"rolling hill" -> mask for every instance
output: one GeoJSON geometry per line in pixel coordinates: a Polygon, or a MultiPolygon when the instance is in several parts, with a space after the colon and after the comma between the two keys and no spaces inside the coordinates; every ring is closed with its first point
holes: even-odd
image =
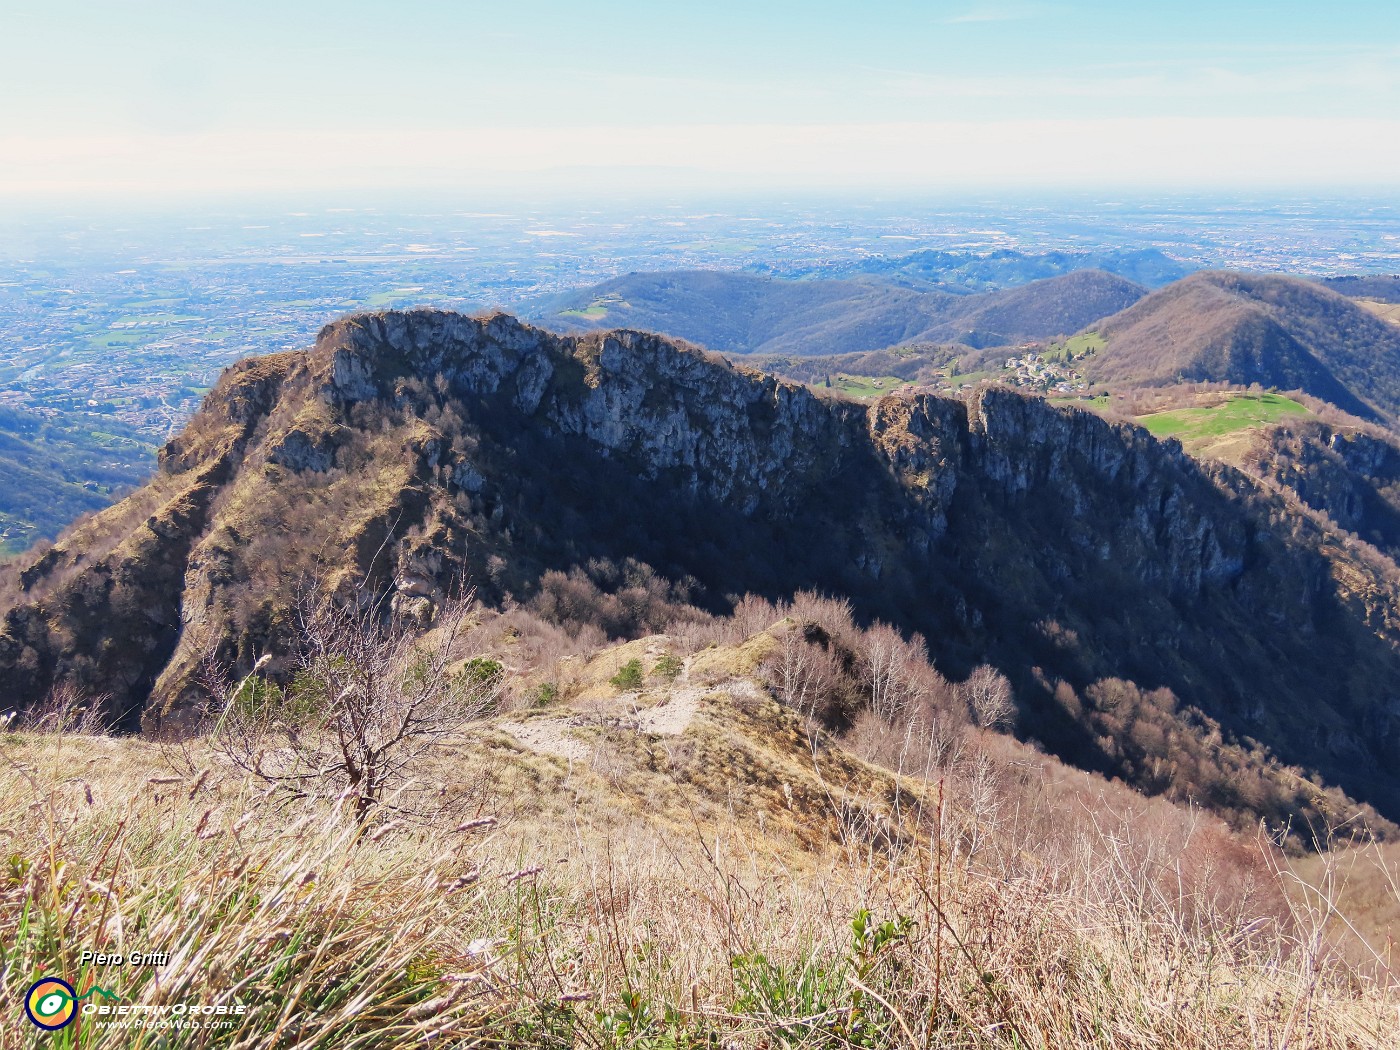
{"type": "Polygon", "coordinates": [[[1376,318],[1345,297],[1308,280],[1203,271],[1156,292],[1094,327],[1107,344],[1083,364],[1090,378],[1107,385],[1166,385],[1181,382],[1219,382],[1301,390],[1365,419],[1394,418],[1400,414],[1400,329],[1376,318]]]}
{"type": "Polygon", "coordinates": [[[726,271],[674,271],[632,274],[527,305],[523,314],[557,330],[587,331],[623,327],[660,333],[730,353],[774,352],[825,353],[875,349],[911,340],[960,308],[961,298],[948,293],[900,288],[869,280],[791,281],[726,271]]]}
{"type": "Polygon", "coordinates": [[[823,355],[872,350],[912,343],[959,343],[974,347],[998,346],[1068,334],[1135,302],[1147,293],[1139,285],[1100,271],[1083,270],[1002,291],[963,296],[934,288],[905,288],[874,279],[792,281],[727,271],[681,271],[633,274],[527,304],[524,314],[557,331],[588,331],[622,327],[656,332],[729,353],[823,355]]]}
{"type": "Polygon", "coordinates": [[[1352,275],[1324,278],[1321,283],[1329,289],[1352,298],[1376,300],[1383,303],[1400,304],[1400,275],[1352,275]]]}

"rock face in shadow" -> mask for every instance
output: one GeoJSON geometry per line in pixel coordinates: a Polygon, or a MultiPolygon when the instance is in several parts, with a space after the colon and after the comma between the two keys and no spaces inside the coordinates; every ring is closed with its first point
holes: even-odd
{"type": "Polygon", "coordinates": [[[1379,428],[1299,418],[1265,430],[1237,460],[1246,471],[1280,489],[1293,492],[1305,505],[1326,515],[1339,526],[1371,544],[1393,561],[1400,553],[1400,441],[1379,428]]]}
{"type": "Polygon", "coordinates": [[[287,673],[298,592],[383,593],[425,624],[458,580],[469,579],[486,601],[529,598],[545,573],[603,559],[631,559],[691,588],[714,608],[746,590],[777,596],[809,587],[848,596],[860,613],[925,633],[938,666],[954,678],[989,660],[1014,679],[1022,732],[1079,765],[1123,774],[1091,711],[1070,709],[1057,696],[1119,678],[1175,694],[1185,720],[1208,716],[1223,728],[1222,748],[1244,740],[1400,817],[1400,605],[1393,562],[1347,546],[1326,521],[1228,468],[1206,468],[1142,430],[990,387],[966,402],[926,395],[890,396],[870,406],[835,400],[652,335],[623,331],[564,338],[499,315],[481,320],[433,310],[359,316],[326,327],[311,350],[245,361],[227,371],[197,416],[163,451],[159,476],[128,499],[76,528],[7,582],[0,633],[0,676],[14,705],[32,705],[59,681],[106,696],[125,727],[163,734],[192,726],[207,705],[200,667],[211,659],[244,674],[266,654],[273,674],[287,673]]]}

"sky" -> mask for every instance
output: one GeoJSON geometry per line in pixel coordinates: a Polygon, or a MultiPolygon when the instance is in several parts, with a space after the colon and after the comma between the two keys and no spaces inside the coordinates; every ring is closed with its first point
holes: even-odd
{"type": "Polygon", "coordinates": [[[994,0],[834,3],[823,0],[709,0],[705,3],[399,0],[395,2],[139,0],[0,0],[0,99],[0,196],[11,198],[201,195],[296,191],[509,190],[567,195],[598,190],[924,191],[957,188],[1288,189],[1318,187],[1400,191],[1400,19],[1393,0],[1133,3],[994,0]]]}

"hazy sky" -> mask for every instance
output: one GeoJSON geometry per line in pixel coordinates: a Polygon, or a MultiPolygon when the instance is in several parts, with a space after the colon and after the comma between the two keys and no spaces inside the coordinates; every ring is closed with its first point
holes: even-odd
{"type": "Polygon", "coordinates": [[[1400,189],[1400,16],[1394,0],[1140,3],[1124,2],[788,2],[438,2],[122,0],[91,2],[0,0],[0,99],[0,195],[482,187],[571,191],[607,186],[654,189],[908,189],[983,186],[1191,187],[1356,186],[1400,189]]]}

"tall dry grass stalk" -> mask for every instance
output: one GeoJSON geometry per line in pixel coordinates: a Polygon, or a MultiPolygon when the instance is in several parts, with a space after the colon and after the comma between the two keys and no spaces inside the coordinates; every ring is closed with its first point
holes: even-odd
{"type": "Polygon", "coordinates": [[[976,864],[960,853],[956,793],[923,817],[929,837],[892,848],[856,834],[824,856],[786,854],[743,825],[699,824],[682,836],[639,822],[635,833],[603,839],[587,826],[497,826],[485,817],[434,830],[387,822],[357,825],[350,802],[277,804],[206,750],[200,771],[173,776],[155,748],[133,741],[8,734],[0,767],[0,818],[8,855],[0,882],[3,996],[16,1007],[28,983],[48,973],[66,977],[80,991],[100,982],[131,1004],[245,1005],[236,1025],[199,1030],[100,1029],[90,1017],[52,1037],[15,1018],[0,1034],[4,1047],[396,1047],[400,1046],[1063,1047],[1201,1048],[1394,1046],[1400,1018],[1387,986],[1324,948],[1305,898],[1282,914],[1211,894],[1210,879],[1189,878],[1182,859],[1131,841],[1131,823],[1083,820],[1081,841],[1063,844],[1053,864],[1014,865],[1006,841],[976,864]],[[165,967],[101,968],[79,963],[82,950],[170,952],[165,967]]]}

